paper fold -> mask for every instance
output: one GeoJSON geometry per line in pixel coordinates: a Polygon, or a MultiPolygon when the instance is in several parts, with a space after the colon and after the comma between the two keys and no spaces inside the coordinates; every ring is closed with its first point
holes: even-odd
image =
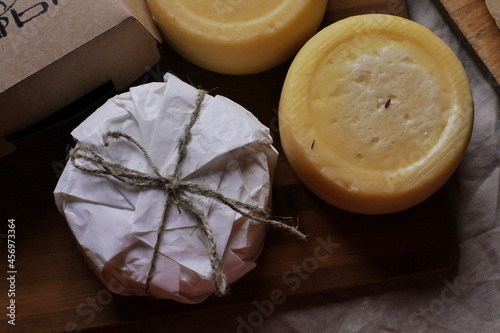
{"type": "MultiPolygon", "coordinates": [[[[84,254],[100,279],[107,285],[111,273],[119,272],[122,281],[119,293],[125,295],[144,295],[144,286],[157,236],[157,230],[167,198],[163,191],[152,189],[141,189],[121,182],[111,177],[86,173],[68,163],[54,192],[57,206],[65,216],[84,254]]],[[[272,146],[269,130],[244,108],[224,97],[205,95],[199,118],[191,130],[192,137],[188,147],[188,155],[181,168],[181,180],[206,185],[230,198],[266,208],[270,201],[271,174],[276,164],[277,152],[272,146]]],[[[127,93],[112,98],[71,133],[79,144],[92,145],[96,151],[108,160],[145,173],[154,174],[141,151],[127,140],[112,140],[108,147],[104,147],[102,135],[108,131],[121,131],[128,134],[144,146],[152,160],[164,176],[172,174],[177,160],[177,144],[194,109],[198,90],[167,73],[164,83],[153,83],[133,88],[127,93]]],[[[186,303],[199,303],[215,291],[211,279],[212,272],[204,236],[193,217],[184,208],[170,205],[167,212],[167,220],[150,290],[153,296],[172,299],[186,303]]],[[[221,203],[195,194],[186,193],[206,215],[214,234],[218,252],[222,254],[229,283],[234,282],[253,268],[263,244],[264,226],[248,220],[221,203]]],[[[89,168],[99,168],[89,162],[78,162],[89,168]]]]}

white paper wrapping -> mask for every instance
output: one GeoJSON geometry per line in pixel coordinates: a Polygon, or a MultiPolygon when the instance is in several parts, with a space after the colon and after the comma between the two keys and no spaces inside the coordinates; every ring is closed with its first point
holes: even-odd
{"type": "MultiPolygon", "coordinates": [[[[66,219],[85,257],[100,279],[110,290],[123,295],[145,295],[144,287],[152,257],[166,196],[164,192],[152,189],[144,190],[121,182],[109,176],[91,174],[80,170],[68,163],[54,191],[56,204],[66,219]]],[[[225,97],[206,95],[197,121],[191,130],[192,137],[188,147],[188,155],[181,168],[181,179],[204,184],[230,198],[266,208],[270,200],[271,180],[277,157],[268,128],[263,125],[249,112],[225,97]]],[[[103,144],[102,135],[108,131],[121,131],[133,137],[146,149],[162,175],[171,175],[175,167],[178,141],[195,107],[198,90],[167,73],[164,83],[151,83],[134,88],[109,100],[71,133],[78,144],[91,145],[106,159],[143,172],[152,173],[151,168],[138,148],[125,140],[113,141],[107,148],[103,144]]],[[[168,208],[166,225],[150,287],[151,295],[159,298],[170,299],[185,303],[200,303],[215,291],[206,241],[194,218],[180,207],[172,205],[168,208]]],[[[253,268],[263,246],[265,227],[261,224],[248,220],[218,201],[187,193],[205,213],[214,234],[218,252],[222,256],[229,284],[234,282],[253,268]]],[[[95,169],[91,162],[79,161],[84,166],[95,169]]]]}

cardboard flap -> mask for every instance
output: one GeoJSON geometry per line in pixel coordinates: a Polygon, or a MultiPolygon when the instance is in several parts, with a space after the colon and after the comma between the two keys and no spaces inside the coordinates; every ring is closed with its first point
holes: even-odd
{"type": "Polygon", "coordinates": [[[131,15],[135,18],[148,30],[151,35],[153,35],[158,42],[162,41],[161,35],[155,24],[151,15],[149,9],[145,0],[122,0],[128,9],[131,15]]]}
{"type": "Polygon", "coordinates": [[[122,0],[91,1],[83,0],[62,1],[54,0],[41,1],[37,0],[11,0],[0,2],[0,53],[2,57],[0,64],[0,69],[2,76],[0,83],[0,92],[2,92],[57,60],[74,50],[133,16],[145,26],[147,30],[159,35],[147,20],[147,8],[141,8],[142,0],[126,0],[127,4],[122,0]]]}
{"type": "Polygon", "coordinates": [[[13,151],[13,146],[7,142],[9,137],[24,129],[65,106],[106,82],[112,81],[116,90],[123,90],[161,59],[157,46],[161,39],[144,0],[114,0],[96,1],[74,0],[0,0],[0,53],[2,57],[0,68],[2,75],[0,82],[0,157],[13,151]]]}

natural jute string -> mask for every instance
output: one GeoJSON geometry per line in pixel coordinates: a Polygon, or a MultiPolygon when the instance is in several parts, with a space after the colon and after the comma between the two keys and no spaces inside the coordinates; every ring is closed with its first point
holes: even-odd
{"type": "Polygon", "coordinates": [[[141,144],[129,135],[119,131],[108,132],[103,135],[104,146],[109,146],[110,140],[123,138],[138,147],[155,174],[149,174],[120,165],[106,160],[89,145],[78,145],[69,152],[69,158],[73,166],[83,171],[95,174],[112,176],[124,183],[146,189],[158,189],[164,192],[167,197],[160,222],[157,231],[157,237],[145,284],[145,292],[151,294],[149,290],[166,221],[167,210],[171,203],[184,207],[195,218],[203,232],[207,242],[212,271],[212,279],[216,290],[216,294],[220,296],[226,295],[229,290],[222,259],[217,250],[212,230],[205,215],[186,194],[187,192],[217,200],[243,216],[255,221],[263,223],[287,231],[301,239],[305,239],[305,235],[296,228],[283,222],[291,218],[272,219],[269,211],[253,205],[229,198],[205,185],[180,180],[180,169],[187,155],[187,147],[191,137],[191,129],[199,117],[202,103],[207,91],[199,90],[194,110],[186,127],[183,134],[178,142],[178,154],[174,172],[171,176],[162,176],[158,168],[154,163],[145,149],[141,144]],[[90,169],[78,164],[77,159],[87,160],[97,165],[98,169],[90,169]]]}

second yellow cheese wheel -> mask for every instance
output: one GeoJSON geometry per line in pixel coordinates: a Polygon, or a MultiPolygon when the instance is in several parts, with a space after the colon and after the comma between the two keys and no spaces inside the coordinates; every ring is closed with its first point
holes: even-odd
{"type": "Polygon", "coordinates": [[[164,36],[168,44],[186,59],[206,69],[227,74],[250,74],[264,71],[280,64],[292,56],[317,31],[326,10],[327,0],[166,0],[146,0],[154,19],[164,36]]]}
{"type": "Polygon", "coordinates": [[[279,126],[283,148],[290,163],[305,185],[322,199],[336,206],[349,211],[368,214],[382,214],[403,210],[425,200],[444,184],[460,163],[470,139],[473,119],[473,101],[468,79],[461,63],[449,47],[429,30],[418,23],[395,16],[371,14],[352,17],[337,22],[318,33],[300,50],[288,72],[282,92],[279,109],[279,126]]]}

